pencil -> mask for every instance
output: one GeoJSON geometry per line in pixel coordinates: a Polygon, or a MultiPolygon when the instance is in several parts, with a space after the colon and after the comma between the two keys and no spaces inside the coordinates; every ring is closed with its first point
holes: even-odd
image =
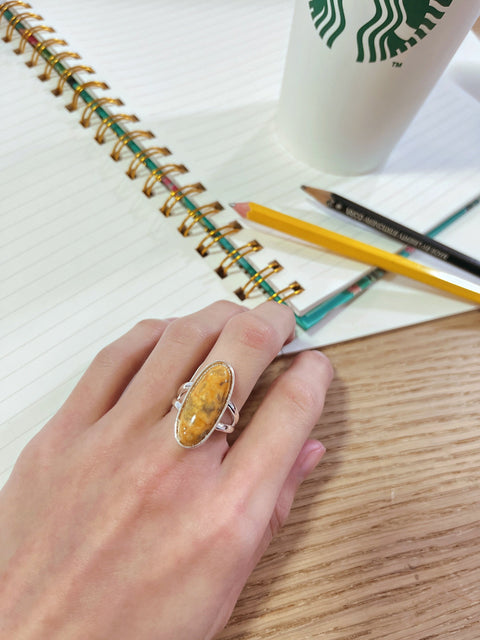
{"type": "Polygon", "coordinates": [[[315,225],[284,214],[254,203],[235,203],[231,205],[239,215],[247,219],[291,236],[311,243],[337,253],[345,257],[389,271],[420,282],[480,305],[480,288],[463,280],[437,270],[426,267],[397,254],[393,254],[315,225]]]}
{"type": "MultiPolygon", "coordinates": [[[[372,268],[369,272],[342,291],[336,293],[329,297],[308,313],[308,320],[302,316],[303,327],[307,329],[312,327],[328,314],[334,310],[353,302],[387,274],[385,270],[378,268],[372,268]]],[[[427,231],[428,237],[434,237],[465,215],[474,207],[480,203],[480,198],[475,198],[460,209],[448,215],[434,226],[427,231]]],[[[411,247],[406,246],[396,252],[408,258],[415,250],[411,247]]]]}
{"type": "MultiPolygon", "coordinates": [[[[437,241],[426,235],[416,231],[337,194],[303,185],[302,189],[317,201],[326,206],[374,229],[405,244],[480,277],[480,261],[470,256],[464,254],[451,247],[437,241]]],[[[475,200],[478,204],[480,197],[475,200]]]]}

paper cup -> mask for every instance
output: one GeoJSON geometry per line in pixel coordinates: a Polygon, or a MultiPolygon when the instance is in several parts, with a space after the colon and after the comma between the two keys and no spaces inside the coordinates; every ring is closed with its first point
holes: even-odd
{"type": "Polygon", "coordinates": [[[331,173],[354,174],[369,172],[382,165],[424,101],[480,13],[480,0],[296,0],[277,119],[279,139],[297,158],[314,167],[331,173]]]}

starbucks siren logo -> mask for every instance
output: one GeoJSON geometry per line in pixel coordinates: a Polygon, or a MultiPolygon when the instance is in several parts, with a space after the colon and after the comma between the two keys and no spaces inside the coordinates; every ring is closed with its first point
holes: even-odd
{"type": "MultiPolygon", "coordinates": [[[[444,15],[446,9],[452,4],[453,0],[354,0],[358,3],[370,3],[375,14],[357,31],[357,62],[374,62],[394,57],[415,45],[427,35],[444,15]]],[[[345,0],[309,0],[310,12],[316,29],[329,48],[333,47],[335,42],[343,33],[348,25],[348,14],[344,8],[345,0]]]]}

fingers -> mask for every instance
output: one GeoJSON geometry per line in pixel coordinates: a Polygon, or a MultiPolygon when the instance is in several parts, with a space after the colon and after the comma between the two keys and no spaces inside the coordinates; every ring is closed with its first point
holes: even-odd
{"type": "Polygon", "coordinates": [[[283,485],[271,515],[267,511],[264,515],[265,519],[269,518],[268,526],[260,527],[263,534],[252,558],[254,567],[258,562],[268,547],[272,539],[284,525],[288,517],[296,494],[300,486],[312,472],[322,459],[325,452],[325,447],[319,441],[313,440],[307,440],[301,450],[283,485]]]}
{"type": "Polygon", "coordinates": [[[287,519],[296,494],[300,486],[307,478],[323,457],[325,450],[323,444],[315,440],[307,440],[304,444],[295,462],[290,470],[277,498],[270,522],[270,533],[273,537],[285,523],[287,519]]]}
{"type": "Polygon", "coordinates": [[[168,325],[170,321],[150,320],[143,320],[124,335],[103,349],[95,358],[57,415],[56,422],[71,430],[95,422],[111,409],[152,351],[168,325]]]}
{"type": "Polygon", "coordinates": [[[248,426],[237,440],[224,460],[225,473],[235,485],[241,484],[253,516],[264,517],[266,513],[271,514],[290,471],[313,427],[317,423],[322,411],[325,395],[332,377],[332,368],[327,358],[317,351],[301,353],[293,362],[290,368],[276,380],[248,426]]]}
{"type": "Polygon", "coordinates": [[[295,317],[291,310],[287,307],[274,302],[267,302],[240,316],[235,316],[226,324],[215,345],[208,355],[207,363],[217,360],[224,360],[233,366],[235,373],[235,384],[232,399],[239,409],[243,405],[260,376],[271,361],[276,357],[283,346],[291,337],[295,328],[295,317]]]}
{"type": "Polygon", "coordinates": [[[223,301],[212,304],[198,312],[171,322],[142,368],[123,395],[116,408],[127,425],[149,425],[159,420],[170,410],[172,399],[176,397],[179,386],[190,379],[202,361],[212,348],[225,326],[232,318],[246,313],[245,309],[233,303],[223,301]]]}

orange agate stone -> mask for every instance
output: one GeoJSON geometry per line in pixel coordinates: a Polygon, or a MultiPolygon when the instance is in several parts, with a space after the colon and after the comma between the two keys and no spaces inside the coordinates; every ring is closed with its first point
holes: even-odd
{"type": "Polygon", "coordinates": [[[226,408],[229,401],[233,385],[233,371],[230,366],[223,362],[214,362],[203,370],[194,380],[184,399],[177,416],[175,424],[175,435],[178,443],[185,447],[196,447],[208,438],[215,428],[226,408]]]}

